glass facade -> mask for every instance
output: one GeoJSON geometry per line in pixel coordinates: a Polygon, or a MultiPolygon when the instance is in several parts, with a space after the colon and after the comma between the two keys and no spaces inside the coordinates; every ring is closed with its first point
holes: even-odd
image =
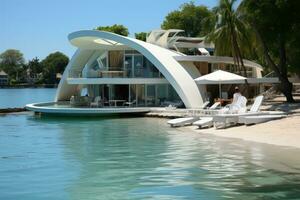
{"type": "MultiPolygon", "coordinates": [[[[91,65],[87,67],[88,69],[87,77],[90,78],[164,78],[157,68],[144,56],[138,52],[133,50],[126,50],[124,51],[108,51],[100,55],[91,65]]],[[[69,74],[74,78],[79,77],[72,74],[76,73],[71,71],[69,74]]],[[[77,73],[82,73],[80,72],[75,72],[77,73]]]]}
{"type": "MultiPolygon", "coordinates": [[[[104,106],[125,106],[127,105],[156,107],[159,106],[167,106],[173,102],[177,103],[181,101],[174,89],[170,84],[116,84],[88,85],[85,87],[89,96],[94,98],[100,95],[104,106]]],[[[88,68],[90,70],[87,77],[94,78],[160,78],[164,78],[157,68],[144,56],[135,50],[125,50],[121,51],[107,51],[101,54],[88,68]]]]}
{"type": "Polygon", "coordinates": [[[133,57],[130,55],[125,55],[124,68],[124,73],[125,77],[133,77],[133,70],[132,72],[133,66],[133,57]]]}
{"type": "Polygon", "coordinates": [[[93,97],[100,96],[109,106],[110,104],[108,103],[117,101],[117,105],[120,106],[124,105],[127,101],[135,106],[144,107],[142,106],[155,107],[166,106],[173,103],[181,103],[180,97],[178,96],[176,92],[170,84],[133,84],[131,85],[88,85],[87,88],[88,92],[88,96],[93,97]]]}

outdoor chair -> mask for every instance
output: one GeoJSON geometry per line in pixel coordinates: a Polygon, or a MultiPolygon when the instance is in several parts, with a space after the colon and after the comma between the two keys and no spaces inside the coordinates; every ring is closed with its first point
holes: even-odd
{"type": "MultiPolygon", "coordinates": [[[[232,104],[228,105],[220,110],[219,109],[217,114],[233,113],[242,112],[246,110],[246,107],[247,99],[243,96],[239,98],[236,104],[232,104]]],[[[200,117],[200,119],[199,120],[194,122],[193,125],[197,126],[200,128],[207,127],[211,127],[214,125],[213,118],[214,117],[200,117]]]]}
{"type": "Polygon", "coordinates": [[[230,124],[235,124],[239,123],[239,117],[242,116],[248,116],[264,114],[265,113],[260,112],[260,107],[262,104],[264,98],[263,96],[260,96],[256,97],[254,102],[249,111],[245,110],[247,109],[241,106],[240,109],[242,110],[238,110],[233,113],[230,113],[218,114],[214,116],[213,117],[214,126],[217,128],[225,128],[230,124]]]}
{"type": "Polygon", "coordinates": [[[90,107],[102,107],[102,103],[101,96],[96,96],[98,97],[95,97],[94,101],[90,103],[90,107]]]}
{"type": "Polygon", "coordinates": [[[132,105],[136,104],[136,100],[131,101],[133,102],[124,102],[123,105],[124,106],[132,107],[132,105]]]}

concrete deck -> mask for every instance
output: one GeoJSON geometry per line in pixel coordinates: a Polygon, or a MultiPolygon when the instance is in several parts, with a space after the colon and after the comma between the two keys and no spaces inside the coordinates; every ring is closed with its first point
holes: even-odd
{"type": "Polygon", "coordinates": [[[27,104],[25,108],[30,111],[33,111],[37,113],[47,114],[58,115],[70,115],[89,116],[87,115],[96,116],[101,116],[127,114],[142,114],[146,113],[150,111],[150,108],[144,107],[103,107],[99,108],[91,107],[68,107],[60,105],[56,105],[56,103],[54,102],[48,102],[44,103],[39,103],[27,104]]]}

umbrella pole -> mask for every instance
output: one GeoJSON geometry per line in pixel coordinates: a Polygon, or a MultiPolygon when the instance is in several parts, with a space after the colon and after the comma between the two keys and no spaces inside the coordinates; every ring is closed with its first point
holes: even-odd
{"type": "Polygon", "coordinates": [[[221,83],[219,83],[219,97],[221,101],[221,83]]]}

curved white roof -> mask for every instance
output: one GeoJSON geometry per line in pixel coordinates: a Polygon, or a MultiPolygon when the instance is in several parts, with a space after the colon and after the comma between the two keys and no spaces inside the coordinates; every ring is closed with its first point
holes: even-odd
{"type": "MultiPolygon", "coordinates": [[[[234,64],[234,61],[233,57],[219,56],[175,56],[174,58],[178,61],[182,62],[187,61],[191,61],[195,62],[196,61],[200,62],[217,63],[234,64]]],[[[243,59],[244,63],[245,66],[248,67],[256,68],[260,70],[263,70],[262,66],[254,62],[249,60],[243,59]]]]}
{"type": "Polygon", "coordinates": [[[130,47],[131,48],[138,51],[145,56],[148,60],[154,64],[174,88],[187,108],[196,108],[202,105],[203,101],[197,85],[193,79],[183,66],[174,59],[175,56],[179,56],[180,54],[158,46],[135,39],[108,32],[91,30],[84,30],[71,33],[68,37],[71,43],[78,48],[77,52],[73,56],[64,73],[63,77],[59,85],[56,100],[64,100],[69,98],[71,93],[67,91],[70,90],[74,91],[77,89],[74,85],[72,86],[68,85],[66,79],[68,75],[68,71],[73,67],[87,62],[93,51],[97,49],[119,49],[123,47],[126,48],[130,47]]]}

